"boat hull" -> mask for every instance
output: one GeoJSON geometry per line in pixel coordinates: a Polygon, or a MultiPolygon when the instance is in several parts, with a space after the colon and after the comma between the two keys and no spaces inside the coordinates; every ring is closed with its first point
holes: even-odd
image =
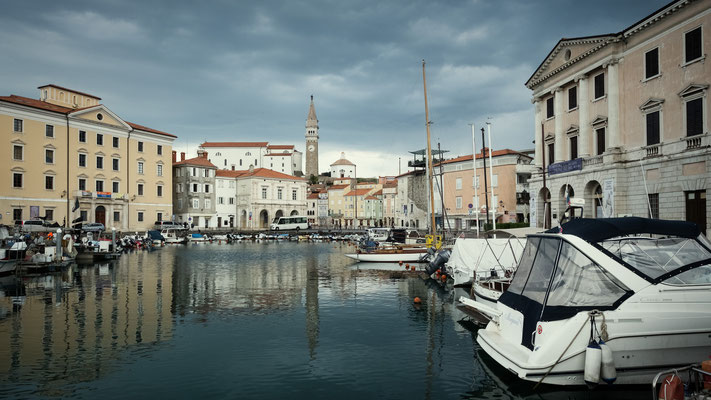
{"type": "Polygon", "coordinates": [[[363,262],[407,262],[409,263],[414,262],[418,262],[427,253],[424,251],[422,252],[394,253],[347,253],[346,256],[355,260],[363,262]]]}

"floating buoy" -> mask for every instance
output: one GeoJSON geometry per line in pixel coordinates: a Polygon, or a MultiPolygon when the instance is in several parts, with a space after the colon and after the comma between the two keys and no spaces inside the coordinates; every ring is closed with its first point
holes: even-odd
{"type": "Polygon", "coordinates": [[[444,283],[447,279],[447,276],[445,275],[441,275],[441,279],[444,283]]]}
{"type": "Polygon", "coordinates": [[[401,259],[398,263],[400,263],[398,264],[402,266],[403,265],[403,261],[401,259]]]}
{"type": "Polygon", "coordinates": [[[591,340],[586,349],[585,357],[584,380],[589,388],[594,388],[599,383],[601,366],[602,352],[600,347],[595,340],[591,340]]]}
{"type": "Polygon", "coordinates": [[[419,297],[415,297],[413,301],[414,301],[415,304],[421,304],[421,299],[419,297]]]}
{"type": "Polygon", "coordinates": [[[601,376],[602,380],[609,384],[611,384],[615,382],[617,376],[612,351],[608,345],[600,338],[599,344],[601,351],[601,376]]]}

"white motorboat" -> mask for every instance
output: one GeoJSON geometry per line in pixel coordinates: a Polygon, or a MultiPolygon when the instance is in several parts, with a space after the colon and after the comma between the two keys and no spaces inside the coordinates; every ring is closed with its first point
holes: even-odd
{"type": "Polygon", "coordinates": [[[577,219],[563,225],[554,233],[530,234],[513,280],[494,307],[462,297],[461,302],[489,315],[492,319],[484,330],[479,331],[477,341],[483,350],[503,367],[525,380],[561,385],[582,385],[601,370],[597,359],[592,356],[586,358],[588,344],[603,339],[611,354],[604,369],[609,375],[616,372],[616,384],[647,384],[659,370],[684,366],[711,355],[711,244],[693,223],[628,217],[604,219],[577,219]]]}
{"type": "Polygon", "coordinates": [[[359,250],[354,253],[345,253],[346,256],[355,260],[363,262],[417,262],[425,262],[428,257],[427,249],[419,247],[413,248],[390,248],[378,249],[370,251],[361,251],[359,250]]]}
{"type": "Polygon", "coordinates": [[[161,235],[165,238],[165,244],[183,244],[187,243],[187,238],[184,234],[185,230],[179,229],[168,228],[161,231],[161,235]]]}
{"type": "Polygon", "coordinates": [[[189,235],[188,239],[190,243],[204,243],[209,242],[209,239],[205,236],[200,233],[193,233],[189,235]]]}
{"type": "Polygon", "coordinates": [[[457,238],[451,256],[445,266],[448,273],[453,279],[455,286],[468,286],[478,279],[489,279],[494,274],[499,277],[510,275],[515,269],[525,244],[526,238],[510,237],[506,239],[472,238],[457,238]]]}

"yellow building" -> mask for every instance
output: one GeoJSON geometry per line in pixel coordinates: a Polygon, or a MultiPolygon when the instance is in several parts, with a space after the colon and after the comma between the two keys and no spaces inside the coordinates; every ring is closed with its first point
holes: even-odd
{"type": "Polygon", "coordinates": [[[114,227],[118,230],[143,230],[152,226],[156,220],[169,220],[172,216],[172,173],[171,162],[172,144],[176,136],[123,120],[101,103],[99,97],[53,85],[40,86],[40,100],[14,95],[0,97],[0,133],[7,146],[0,162],[0,223],[11,224],[16,220],[43,218],[66,226],[77,220],[103,223],[107,229],[114,227]]]}

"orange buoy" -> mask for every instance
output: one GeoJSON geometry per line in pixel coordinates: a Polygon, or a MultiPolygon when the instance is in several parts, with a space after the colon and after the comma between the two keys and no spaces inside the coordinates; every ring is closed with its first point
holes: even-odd
{"type": "Polygon", "coordinates": [[[445,275],[441,275],[441,279],[444,283],[447,279],[447,276],[445,275]]]}
{"type": "Polygon", "coordinates": [[[403,265],[403,261],[401,259],[399,262],[399,265],[403,266],[401,265],[403,265]]]}
{"type": "Polygon", "coordinates": [[[415,297],[414,299],[414,303],[417,304],[421,304],[421,299],[419,297],[415,297]]]}

